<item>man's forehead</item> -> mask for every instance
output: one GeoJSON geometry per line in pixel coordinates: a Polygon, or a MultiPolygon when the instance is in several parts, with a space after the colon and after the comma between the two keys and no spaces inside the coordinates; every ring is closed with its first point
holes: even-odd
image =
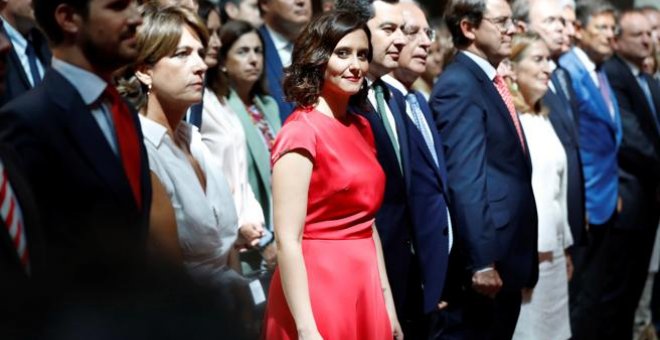
{"type": "Polygon", "coordinates": [[[530,18],[537,16],[540,18],[553,17],[562,17],[562,11],[561,4],[556,0],[531,0],[530,3],[529,11],[530,18]]]}
{"type": "Polygon", "coordinates": [[[419,7],[414,4],[410,3],[402,3],[398,6],[400,6],[403,20],[405,25],[413,25],[421,27],[429,27],[425,14],[419,7]]]}
{"type": "Polygon", "coordinates": [[[382,1],[373,1],[374,17],[370,20],[373,20],[379,24],[387,23],[391,23],[402,24],[403,20],[399,3],[389,3],[382,1]]]}

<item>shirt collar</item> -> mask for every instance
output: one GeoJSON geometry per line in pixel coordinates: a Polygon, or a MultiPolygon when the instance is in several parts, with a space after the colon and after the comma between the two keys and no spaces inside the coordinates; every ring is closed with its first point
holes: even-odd
{"type": "Polygon", "coordinates": [[[97,75],[93,73],[76,66],[54,57],[52,61],[52,68],[57,71],[66,79],[67,79],[80,95],[84,103],[89,106],[98,100],[108,86],[106,82],[97,75]]]}
{"type": "Polygon", "coordinates": [[[632,73],[636,78],[640,76],[641,71],[638,67],[624,58],[621,58],[627,66],[628,66],[632,73]]]}
{"type": "Polygon", "coordinates": [[[3,26],[12,44],[12,47],[17,53],[24,54],[27,47],[27,41],[25,37],[6,21],[3,16],[3,26]]]}
{"type": "MultiPolygon", "coordinates": [[[[144,138],[158,149],[161,145],[167,136],[167,128],[160,124],[140,114],[139,117],[144,138]]],[[[182,120],[178,125],[177,129],[174,133],[176,139],[182,139],[187,146],[190,142],[193,131],[193,126],[182,120]]]]}
{"type": "Polygon", "coordinates": [[[557,68],[558,67],[555,61],[554,60],[550,60],[548,63],[550,68],[550,73],[553,73],[557,68]]]}
{"type": "Polygon", "coordinates": [[[488,78],[492,81],[495,77],[497,75],[497,71],[495,67],[489,63],[486,59],[471,52],[464,50],[460,50],[464,54],[478,65],[486,74],[488,78]]]}
{"type": "Polygon", "coordinates": [[[272,29],[267,25],[265,25],[266,29],[270,35],[277,50],[281,50],[287,48],[287,46],[292,43],[282,35],[272,29]]]}
{"type": "Polygon", "coordinates": [[[584,51],[580,48],[576,46],[572,49],[576,55],[578,59],[585,67],[589,72],[594,72],[596,71],[596,67],[595,63],[592,62],[584,51]]]}
{"type": "Polygon", "coordinates": [[[409,91],[400,81],[389,74],[387,74],[381,78],[383,81],[392,86],[403,94],[407,94],[409,91]]]}

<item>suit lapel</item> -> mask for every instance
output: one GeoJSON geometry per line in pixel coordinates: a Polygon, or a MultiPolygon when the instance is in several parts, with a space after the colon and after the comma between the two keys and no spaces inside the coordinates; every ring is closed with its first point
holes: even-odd
{"type": "MultiPolygon", "coordinates": [[[[51,71],[46,74],[43,84],[52,101],[57,104],[56,113],[61,117],[60,122],[69,132],[69,137],[82,156],[110,190],[114,192],[121,201],[131,201],[133,207],[137,208],[136,204],[121,162],[118,156],[114,154],[88,107],[84,103],[77,91],[68,81],[55,71],[51,71]]],[[[145,170],[141,168],[142,176],[141,181],[145,180],[145,170]]],[[[142,168],[147,164],[144,159],[141,159],[142,168]]],[[[146,183],[142,183],[141,187],[145,189],[146,183]]],[[[141,158],[146,157],[143,152],[141,158]]],[[[142,201],[147,201],[145,196],[142,201]]],[[[138,132],[141,127],[137,126],[138,132]]]]}
{"type": "Polygon", "coordinates": [[[438,161],[438,164],[436,165],[429,152],[427,157],[431,157],[430,161],[438,176],[444,189],[446,181],[446,175],[445,171],[446,167],[444,159],[444,155],[442,147],[442,141],[439,133],[433,124],[434,122],[432,117],[430,108],[422,95],[417,91],[415,91],[420,107],[428,125],[433,139],[433,146],[434,146],[438,161]]]}
{"type": "Polygon", "coordinates": [[[21,81],[27,90],[32,88],[32,86],[27,77],[26,71],[23,67],[17,54],[15,50],[12,48],[8,57],[12,59],[12,63],[16,66],[16,71],[21,81]]]}
{"type": "Polygon", "coordinates": [[[405,103],[402,95],[400,92],[389,85],[386,85],[391,94],[388,103],[388,105],[395,121],[401,157],[401,160],[406,187],[410,187],[410,162],[408,134],[404,121],[405,109],[405,103]]]}

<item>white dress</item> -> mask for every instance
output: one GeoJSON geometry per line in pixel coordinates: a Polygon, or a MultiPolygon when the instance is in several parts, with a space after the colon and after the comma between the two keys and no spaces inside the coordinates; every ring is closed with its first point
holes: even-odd
{"type": "Polygon", "coordinates": [[[520,119],[526,138],[532,165],[532,184],[538,215],[538,250],[546,259],[539,263],[539,279],[529,299],[524,298],[515,332],[513,338],[523,340],[533,339],[538,340],[546,339],[551,340],[567,339],[571,337],[568,301],[568,284],[564,251],[573,241],[567,218],[567,181],[566,174],[567,162],[564,149],[547,116],[531,114],[521,114],[520,119]]]}
{"type": "Polygon", "coordinates": [[[159,178],[167,193],[175,212],[179,242],[182,252],[184,265],[189,273],[200,282],[221,282],[227,269],[228,255],[237,237],[238,226],[236,213],[227,183],[214,157],[202,142],[201,137],[195,127],[182,121],[174,132],[176,141],[169,136],[165,127],[141,115],[140,120],[149,159],[150,170],[159,178]],[[206,192],[202,187],[193,168],[186,155],[176,145],[189,145],[192,156],[198,163],[205,176],[206,182],[206,192]]]}
{"type": "Polygon", "coordinates": [[[263,226],[265,222],[263,211],[261,206],[254,194],[248,180],[247,147],[247,143],[243,127],[238,117],[228,106],[221,103],[213,91],[208,88],[204,91],[203,104],[202,124],[200,131],[203,141],[220,163],[223,172],[229,184],[237,211],[240,226],[249,223],[263,226]]]}

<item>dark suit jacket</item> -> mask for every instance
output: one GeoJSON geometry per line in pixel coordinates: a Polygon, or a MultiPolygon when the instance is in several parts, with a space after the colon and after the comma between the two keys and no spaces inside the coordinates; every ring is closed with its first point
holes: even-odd
{"type": "Polygon", "coordinates": [[[376,215],[376,226],[381,240],[387,272],[398,314],[404,316],[404,306],[407,289],[407,282],[412,258],[411,254],[412,230],[411,212],[408,205],[407,194],[407,188],[410,184],[409,149],[407,131],[399,104],[394,97],[390,96],[387,101],[394,117],[401,150],[403,174],[400,170],[396,154],[382,121],[378,114],[369,103],[366,108],[351,107],[350,110],[365,117],[369,121],[375,140],[378,160],[386,176],[386,184],[383,202],[380,209],[376,215]]]}
{"type": "Polygon", "coordinates": [[[537,217],[531,183],[531,164],[529,156],[521,147],[517,133],[507,108],[492,82],[478,65],[463,53],[459,52],[453,61],[441,75],[435,85],[429,102],[443,140],[448,179],[448,189],[452,207],[451,214],[455,223],[456,237],[455,248],[463,257],[466,280],[475,271],[494,263],[503,281],[503,290],[513,291],[534,286],[538,277],[537,234],[537,217]]]}
{"type": "MultiPolygon", "coordinates": [[[[548,90],[542,101],[550,110],[549,118],[554,129],[565,150],[567,161],[567,193],[568,219],[574,241],[574,245],[580,245],[586,242],[585,236],[586,230],[585,210],[584,201],[584,179],[582,171],[582,164],[579,149],[576,120],[574,120],[578,111],[574,108],[573,104],[566,95],[565,90],[572,91],[570,78],[565,79],[566,84],[562,84],[562,81],[558,78],[557,69],[552,75],[551,80],[555,88],[556,92],[548,90]]],[[[565,77],[569,77],[567,73],[563,73],[565,77]]]]}
{"type": "MultiPolygon", "coordinates": [[[[660,212],[660,203],[656,195],[660,181],[660,132],[658,128],[658,118],[653,112],[637,80],[628,66],[620,56],[614,56],[603,65],[609,81],[619,104],[623,134],[621,146],[618,152],[619,176],[619,192],[623,202],[623,209],[619,216],[618,227],[630,229],[656,229],[660,212]]],[[[650,88],[656,111],[660,110],[660,90],[651,77],[645,76],[650,88]]]]}
{"type": "MultiPolygon", "coordinates": [[[[26,73],[21,63],[15,50],[12,49],[7,57],[6,80],[6,86],[5,93],[0,96],[0,107],[15,98],[31,89],[30,83],[28,79],[29,69],[26,73]]],[[[38,57],[45,69],[49,66],[52,56],[48,46],[47,41],[41,32],[34,28],[32,35],[32,40],[38,57]]],[[[4,28],[1,24],[0,29],[5,36],[6,34],[4,28]]]]}
{"type": "Polygon", "coordinates": [[[61,74],[51,69],[46,74],[42,85],[9,103],[0,110],[0,140],[11,145],[21,157],[27,180],[31,183],[38,211],[42,219],[46,246],[48,253],[49,284],[55,289],[70,291],[120,288],[125,286],[141,268],[145,255],[145,248],[151,199],[151,189],[148,162],[137,114],[132,111],[133,119],[140,143],[142,209],[137,207],[119,157],[114,154],[96,122],[77,91],[61,74]]]}
{"type": "Polygon", "coordinates": [[[262,38],[264,45],[264,59],[266,76],[269,95],[273,97],[278,105],[281,122],[285,122],[289,115],[294,111],[294,104],[286,101],[282,86],[283,74],[283,66],[278,54],[277,50],[270,35],[265,26],[261,26],[258,31],[262,38]]]}
{"type": "Polygon", "coordinates": [[[398,90],[392,89],[393,96],[400,102],[402,115],[408,132],[408,139],[410,150],[410,184],[408,188],[408,198],[412,224],[412,230],[415,252],[421,274],[421,281],[423,285],[424,301],[424,311],[427,313],[437,309],[437,305],[441,298],[443,292],[448,265],[449,251],[446,182],[446,169],[442,146],[442,140],[435,127],[430,108],[424,97],[419,92],[415,92],[418,102],[431,131],[435,149],[438,159],[438,165],[434,160],[432,155],[420,131],[406,112],[405,98],[398,90]]]}
{"type": "Polygon", "coordinates": [[[33,331],[38,328],[43,309],[43,300],[40,295],[42,291],[38,285],[42,280],[44,255],[43,242],[37,210],[29,184],[24,177],[16,155],[8,146],[0,143],[0,159],[3,164],[16,199],[22,213],[24,233],[29,254],[30,274],[29,276],[21,264],[16,250],[7,231],[4,220],[0,219],[0,278],[0,323],[0,337],[9,339],[33,335],[33,331]]]}

